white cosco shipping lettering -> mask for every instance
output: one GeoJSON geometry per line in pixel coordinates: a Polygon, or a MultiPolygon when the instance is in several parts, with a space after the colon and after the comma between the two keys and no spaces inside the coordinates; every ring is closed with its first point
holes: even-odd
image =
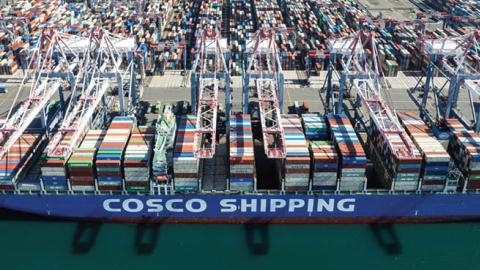
{"type": "MultiPolygon", "coordinates": [[[[335,199],[286,199],[272,198],[270,199],[223,199],[219,200],[219,206],[214,208],[222,213],[245,212],[253,213],[257,212],[261,213],[283,211],[293,212],[297,211],[318,212],[355,212],[355,198],[335,199]]],[[[129,212],[133,213],[145,211],[153,213],[165,211],[175,213],[181,213],[185,212],[194,213],[201,213],[206,211],[209,207],[207,201],[199,198],[185,199],[150,199],[144,200],[133,198],[124,199],[112,198],[103,201],[103,209],[109,212],[129,212]]]]}

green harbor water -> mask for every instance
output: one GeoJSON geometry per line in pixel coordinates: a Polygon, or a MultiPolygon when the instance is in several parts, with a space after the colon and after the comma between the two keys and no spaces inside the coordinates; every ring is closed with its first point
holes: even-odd
{"type": "Polygon", "coordinates": [[[417,225],[210,225],[172,224],[150,225],[124,224],[98,224],[71,222],[20,220],[10,219],[0,221],[0,256],[3,260],[1,269],[173,269],[373,269],[479,269],[480,249],[480,223],[435,224],[417,225]]]}

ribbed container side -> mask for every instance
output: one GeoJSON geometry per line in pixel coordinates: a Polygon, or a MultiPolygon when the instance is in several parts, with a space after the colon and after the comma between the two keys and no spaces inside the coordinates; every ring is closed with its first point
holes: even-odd
{"type": "MultiPolygon", "coordinates": [[[[74,147],[78,146],[78,141],[74,142],[72,141],[74,134],[73,132],[58,132],[53,136],[61,136],[60,140],[57,144],[53,139],[44,150],[42,157],[42,164],[41,168],[43,185],[46,190],[54,191],[55,190],[68,190],[68,179],[67,162],[71,155],[71,152],[67,151],[59,151],[62,149],[68,149],[72,143],[74,147]]],[[[86,133],[87,128],[83,130],[79,130],[80,134],[80,141],[86,133]]]]}
{"type": "Polygon", "coordinates": [[[327,115],[327,121],[337,152],[339,155],[339,167],[338,176],[340,180],[338,186],[340,191],[359,191],[364,190],[366,180],[365,175],[367,160],[365,152],[352,126],[350,121],[346,115],[341,114],[339,115],[327,115]]]}
{"type": "Polygon", "coordinates": [[[123,162],[125,187],[126,191],[137,192],[148,192],[150,189],[150,166],[152,154],[152,146],[155,135],[155,129],[152,127],[139,127],[133,129],[125,151],[123,162]]]}
{"type": "Polygon", "coordinates": [[[445,187],[447,174],[449,170],[450,156],[442,145],[435,137],[432,131],[423,121],[418,113],[414,112],[403,112],[397,114],[403,126],[421,153],[423,158],[423,162],[421,174],[421,190],[428,191],[442,191],[445,187]]]}
{"type": "Polygon", "coordinates": [[[8,152],[4,156],[0,161],[0,190],[13,190],[15,187],[15,183],[17,179],[18,174],[24,167],[26,165],[25,162],[34,149],[37,147],[41,140],[42,134],[38,133],[24,133],[16,140],[8,152]]]}
{"type": "Polygon", "coordinates": [[[339,168],[338,166],[339,158],[335,147],[333,142],[327,141],[310,141],[309,147],[311,155],[312,163],[311,174],[312,172],[312,190],[337,190],[337,179],[338,181],[337,173],[339,168]]]}
{"type": "Polygon", "coordinates": [[[256,182],[255,165],[253,136],[250,115],[246,114],[234,114],[229,117],[229,182],[228,184],[229,190],[238,191],[252,191],[256,189],[256,182]]]}
{"type": "Polygon", "coordinates": [[[181,120],[178,128],[173,157],[174,181],[174,189],[177,191],[199,191],[199,161],[194,154],[194,139],[196,128],[196,117],[192,115],[188,115],[181,120]]]}
{"type": "Polygon", "coordinates": [[[85,136],[79,147],[75,148],[67,164],[71,189],[75,191],[95,191],[95,186],[96,173],[95,166],[95,156],[106,134],[106,130],[89,130],[85,136]]]}
{"type": "MultiPolygon", "coordinates": [[[[382,133],[375,124],[372,124],[368,131],[368,136],[370,152],[373,154],[375,161],[373,165],[380,177],[383,176],[384,184],[396,191],[413,191],[418,189],[419,182],[422,165],[422,160],[421,155],[417,148],[408,136],[404,139],[408,139],[412,149],[408,150],[407,145],[399,134],[395,133],[386,133],[382,135],[382,133]],[[409,151],[413,151],[413,156],[409,156],[409,151]]],[[[370,123],[374,123],[372,119],[370,123]]]]}
{"type": "Polygon", "coordinates": [[[97,183],[98,189],[107,191],[112,190],[122,190],[123,187],[122,182],[122,162],[124,154],[132,129],[136,122],[134,117],[115,117],[112,121],[108,129],[96,155],[96,162],[97,183]]]}
{"type": "Polygon", "coordinates": [[[452,137],[449,143],[448,152],[454,160],[455,164],[462,172],[466,181],[464,188],[468,190],[476,190],[480,189],[480,136],[474,132],[466,129],[457,119],[447,119],[447,124],[452,132],[452,137]]]}
{"type": "Polygon", "coordinates": [[[306,139],[311,140],[327,140],[328,138],[328,130],[327,125],[323,116],[319,114],[302,114],[302,121],[304,129],[306,139]]]}
{"type": "Polygon", "coordinates": [[[304,135],[301,116],[296,115],[281,115],[281,122],[284,132],[285,139],[286,157],[284,163],[284,186],[285,190],[309,190],[310,186],[309,180],[310,176],[310,156],[309,147],[304,135]]]}

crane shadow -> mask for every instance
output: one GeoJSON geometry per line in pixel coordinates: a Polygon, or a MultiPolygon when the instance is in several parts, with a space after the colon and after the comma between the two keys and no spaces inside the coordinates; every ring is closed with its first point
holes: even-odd
{"type": "Polygon", "coordinates": [[[268,224],[262,224],[248,223],[244,225],[247,246],[251,254],[256,256],[265,255],[269,252],[270,242],[268,228],[268,224]]]}
{"type": "Polygon", "coordinates": [[[374,238],[379,246],[383,249],[386,254],[391,255],[397,255],[401,254],[402,248],[401,244],[393,224],[385,223],[375,223],[370,225],[370,229],[372,230],[374,238]]]}
{"type": "Polygon", "coordinates": [[[153,253],[156,248],[157,244],[159,228],[160,228],[160,224],[150,223],[141,223],[137,225],[136,229],[135,242],[135,247],[137,254],[142,255],[147,255],[153,253]]]}
{"type": "Polygon", "coordinates": [[[94,222],[79,222],[76,227],[72,244],[72,248],[74,253],[80,254],[84,254],[89,252],[94,245],[98,236],[98,234],[102,224],[94,222]]]}

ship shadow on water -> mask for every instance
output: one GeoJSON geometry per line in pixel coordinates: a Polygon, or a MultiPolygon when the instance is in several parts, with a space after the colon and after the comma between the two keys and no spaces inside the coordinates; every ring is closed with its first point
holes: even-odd
{"type": "Polygon", "coordinates": [[[394,226],[393,224],[387,223],[376,223],[368,225],[373,233],[374,238],[379,246],[383,249],[386,254],[391,255],[399,255],[402,251],[402,247],[394,226]]]}
{"type": "Polygon", "coordinates": [[[79,222],[76,227],[72,244],[72,249],[74,253],[79,254],[83,254],[88,253],[95,244],[99,231],[101,227],[102,223],[96,222],[79,222]]]}
{"type": "Polygon", "coordinates": [[[160,228],[160,224],[154,223],[139,223],[136,228],[135,241],[135,247],[137,254],[142,255],[147,255],[153,253],[156,248],[157,244],[159,228],[160,228]]]}
{"type": "Polygon", "coordinates": [[[258,256],[265,255],[269,252],[270,242],[268,228],[268,224],[264,223],[258,223],[260,224],[252,223],[244,223],[245,235],[247,247],[252,255],[258,256]]]}

